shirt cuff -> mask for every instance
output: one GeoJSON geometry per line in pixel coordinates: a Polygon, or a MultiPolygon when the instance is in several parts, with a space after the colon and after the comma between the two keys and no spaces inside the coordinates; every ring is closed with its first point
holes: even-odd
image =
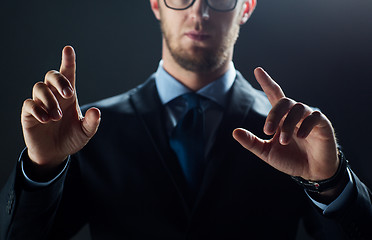
{"type": "Polygon", "coordinates": [[[329,205],[321,203],[316,201],[305,191],[307,195],[316,206],[323,210],[323,214],[327,214],[335,212],[342,208],[342,207],[347,201],[352,194],[353,188],[354,186],[352,177],[349,169],[347,167],[347,172],[349,177],[349,181],[344,189],[340,195],[332,202],[329,205]]]}
{"type": "Polygon", "coordinates": [[[25,183],[29,188],[34,189],[45,187],[49,185],[55,181],[65,172],[70,161],[70,157],[69,155],[66,161],[65,160],[65,165],[60,173],[57,174],[54,178],[49,181],[45,182],[38,182],[33,180],[28,177],[24,169],[24,162],[23,157],[22,159],[23,153],[20,160],[22,173],[24,177],[25,181],[25,183]]]}

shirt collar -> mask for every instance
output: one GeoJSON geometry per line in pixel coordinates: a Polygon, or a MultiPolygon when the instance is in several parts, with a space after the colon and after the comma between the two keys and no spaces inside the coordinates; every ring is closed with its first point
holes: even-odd
{"type": "MultiPolygon", "coordinates": [[[[155,75],[155,79],[156,85],[159,95],[162,104],[166,104],[178,97],[186,93],[192,92],[186,87],[169,74],[163,67],[163,60],[160,60],[159,66],[155,75]]],[[[236,71],[233,63],[231,61],[227,72],[219,78],[201,89],[197,93],[217,103],[224,108],[225,102],[226,96],[228,92],[232,86],[236,77],[236,71]]]]}

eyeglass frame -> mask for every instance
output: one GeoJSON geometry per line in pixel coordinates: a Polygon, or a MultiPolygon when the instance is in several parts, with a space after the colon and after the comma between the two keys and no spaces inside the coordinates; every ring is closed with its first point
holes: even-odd
{"type": "MultiPolygon", "coordinates": [[[[234,10],[236,8],[238,0],[235,0],[235,4],[234,5],[231,9],[225,10],[220,10],[213,7],[209,4],[209,1],[211,0],[203,0],[206,1],[206,5],[213,10],[219,12],[228,12],[234,10]]],[[[165,5],[170,9],[176,10],[178,11],[185,10],[189,8],[194,4],[196,0],[192,0],[190,4],[186,7],[182,8],[177,8],[171,7],[167,4],[167,0],[164,0],[165,5]]]]}

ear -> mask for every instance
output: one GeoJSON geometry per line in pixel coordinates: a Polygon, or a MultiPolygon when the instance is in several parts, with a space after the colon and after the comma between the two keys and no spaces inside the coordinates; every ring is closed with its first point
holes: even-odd
{"type": "Polygon", "coordinates": [[[150,0],[150,2],[151,8],[156,18],[156,19],[160,20],[159,4],[158,0],[150,0]]]}
{"type": "Polygon", "coordinates": [[[244,7],[242,18],[240,22],[241,25],[246,23],[249,18],[253,12],[256,6],[256,0],[246,0],[243,5],[243,9],[244,7]]]}

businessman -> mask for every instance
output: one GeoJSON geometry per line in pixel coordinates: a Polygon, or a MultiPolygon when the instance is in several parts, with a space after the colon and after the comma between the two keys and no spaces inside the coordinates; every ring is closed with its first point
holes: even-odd
{"type": "Polygon", "coordinates": [[[264,92],[254,89],[234,67],[232,60],[234,47],[241,26],[249,19],[256,5],[256,0],[150,0],[151,9],[160,23],[162,32],[162,58],[157,71],[144,83],[131,91],[79,108],[75,85],[76,79],[75,50],[67,45],[63,50],[60,71],[49,71],[45,76],[45,80],[34,85],[32,98],[25,100],[22,110],[21,120],[26,147],[0,196],[0,239],[69,239],[85,224],[89,222],[92,239],[294,239],[301,218],[309,234],[318,239],[371,239],[372,210],[371,193],[351,170],[336,141],[332,125],[325,115],[319,111],[285,96],[279,85],[261,68],[255,69],[255,77],[264,92]]]}

